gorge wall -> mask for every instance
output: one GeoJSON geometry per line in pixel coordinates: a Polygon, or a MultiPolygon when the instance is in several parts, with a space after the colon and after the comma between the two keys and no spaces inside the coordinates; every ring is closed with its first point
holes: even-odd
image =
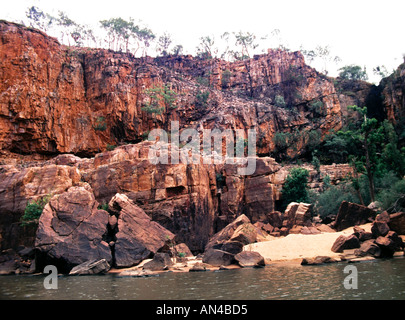
{"type": "MultiPolygon", "coordinates": [[[[301,52],[272,51],[245,61],[229,62],[216,59],[204,60],[190,56],[176,56],[136,58],[131,55],[102,49],[66,47],[40,31],[0,20],[0,248],[5,249],[22,245],[32,245],[36,231],[20,225],[19,221],[28,202],[45,196],[62,194],[72,187],[85,187],[99,204],[108,203],[116,193],[122,193],[143,209],[150,217],[175,234],[180,242],[185,242],[193,251],[202,251],[210,236],[243,213],[253,222],[266,220],[274,213],[281,198],[281,189],[289,168],[276,162],[274,137],[278,133],[289,133],[295,136],[294,146],[287,147],[286,153],[292,157],[305,155],[306,147],[315,138],[321,141],[328,132],[342,128],[348,105],[367,103],[375,95],[383,96],[383,105],[377,102],[373,110],[392,121],[404,118],[404,77],[403,68],[388,82],[377,87],[363,82],[347,83],[326,77],[307,65],[301,52]],[[168,128],[172,120],[180,121],[180,131],[186,128],[203,129],[257,129],[257,146],[256,171],[250,176],[237,175],[235,166],[198,164],[152,165],[147,158],[149,142],[142,142],[149,131],[155,128],[168,128]],[[162,114],[151,114],[141,109],[148,103],[147,89],[167,85],[177,93],[173,108],[166,108],[162,114]],[[207,99],[202,101],[196,97],[203,92],[207,92],[207,99]]],[[[327,173],[334,183],[351,172],[347,165],[321,166],[321,176],[310,166],[310,186],[317,189],[327,173]]]]}
{"type": "Polygon", "coordinates": [[[269,50],[268,54],[245,61],[231,63],[217,59],[207,60],[185,56],[136,59],[131,55],[100,49],[78,48],[62,46],[54,39],[39,31],[2,21],[0,27],[0,149],[22,154],[43,154],[54,155],[62,153],[90,156],[104,150],[107,146],[141,141],[143,135],[153,128],[164,127],[172,120],[179,120],[181,129],[187,127],[199,128],[242,129],[256,128],[258,136],[258,154],[267,156],[274,148],[273,136],[277,132],[300,132],[297,150],[289,152],[299,153],[308,142],[308,132],[317,131],[321,137],[332,129],[338,130],[341,125],[341,111],[339,101],[332,82],[305,64],[302,54],[298,52],[291,53],[279,50],[269,50]],[[159,115],[141,111],[147,100],[145,89],[164,84],[170,86],[177,94],[175,107],[159,115]],[[200,103],[195,98],[199,91],[209,92],[207,103],[200,103]],[[284,109],[275,105],[275,96],[282,96],[285,103],[284,109]],[[310,104],[315,101],[320,101],[322,106],[315,110],[310,104]],[[225,70],[229,75],[227,82],[223,81],[225,70]]]}

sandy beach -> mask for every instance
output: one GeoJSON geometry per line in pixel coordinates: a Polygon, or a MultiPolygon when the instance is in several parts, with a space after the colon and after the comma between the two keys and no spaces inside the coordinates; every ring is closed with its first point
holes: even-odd
{"type": "MultiPolygon", "coordinates": [[[[303,258],[314,258],[317,256],[326,256],[334,258],[339,258],[342,254],[331,251],[332,246],[337,238],[341,235],[347,236],[353,234],[353,227],[349,228],[339,232],[323,233],[314,235],[290,234],[282,238],[275,238],[274,240],[250,244],[245,246],[243,250],[250,251],[254,251],[258,252],[267,260],[271,260],[271,262],[283,261],[300,260],[303,258]]],[[[371,231],[371,223],[359,226],[369,232],[371,231]]]]}

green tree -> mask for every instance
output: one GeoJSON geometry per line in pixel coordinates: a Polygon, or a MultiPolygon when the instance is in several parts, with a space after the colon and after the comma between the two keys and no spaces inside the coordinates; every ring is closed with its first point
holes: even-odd
{"type": "Polygon", "coordinates": [[[363,117],[363,119],[360,128],[356,130],[349,130],[340,132],[348,141],[352,140],[360,145],[359,154],[351,155],[353,164],[358,172],[363,173],[367,176],[369,184],[369,190],[372,203],[375,201],[375,193],[374,178],[380,162],[380,154],[381,146],[384,140],[384,136],[383,129],[375,118],[367,118],[367,107],[361,108],[354,106],[349,106],[348,109],[359,112],[363,117]]]}
{"type": "Polygon", "coordinates": [[[156,114],[161,115],[165,111],[167,115],[165,125],[165,129],[168,130],[169,116],[172,110],[178,107],[174,103],[177,97],[177,93],[173,90],[171,88],[168,84],[163,84],[165,85],[155,86],[144,91],[144,92],[148,99],[144,107],[140,108],[144,111],[150,114],[156,114]]]}
{"type": "Polygon", "coordinates": [[[308,180],[309,174],[308,170],[301,168],[293,168],[290,172],[285,181],[282,190],[282,196],[283,208],[286,208],[289,203],[294,202],[309,202],[309,197],[307,187],[308,180]]]}
{"type": "Polygon", "coordinates": [[[169,48],[172,42],[172,40],[170,34],[166,33],[163,34],[163,35],[158,38],[157,47],[157,51],[163,56],[165,56],[169,54],[169,48]]]}
{"type": "Polygon", "coordinates": [[[183,46],[181,45],[176,45],[172,50],[172,54],[176,56],[182,55],[183,51],[183,46]]]}
{"type": "Polygon", "coordinates": [[[216,56],[218,52],[218,48],[215,47],[215,40],[213,36],[204,36],[199,38],[200,42],[196,49],[197,52],[197,56],[203,59],[211,59],[215,57],[217,57],[216,56]]]}
{"type": "Polygon", "coordinates": [[[70,45],[70,37],[78,39],[77,34],[77,30],[74,29],[77,27],[77,23],[68,17],[65,12],[59,11],[58,14],[58,18],[56,18],[56,23],[60,28],[61,38],[62,44],[63,42],[65,35],[67,40],[69,47],[70,45]]]}
{"type": "Polygon", "coordinates": [[[339,69],[340,72],[338,76],[344,79],[355,80],[361,80],[365,81],[368,80],[368,77],[365,66],[363,69],[360,66],[356,65],[348,65],[350,66],[345,66],[339,69]]]}
{"type": "Polygon", "coordinates": [[[235,37],[235,45],[240,49],[234,53],[234,57],[236,60],[240,60],[244,61],[244,64],[247,72],[249,84],[249,93],[250,97],[253,97],[253,76],[251,71],[251,67],[250,60],[252,51],[256,49],[259,46],[256,42],[256,37],[253,33],[240,31],[237,33],[233,33],[235,37]]]}

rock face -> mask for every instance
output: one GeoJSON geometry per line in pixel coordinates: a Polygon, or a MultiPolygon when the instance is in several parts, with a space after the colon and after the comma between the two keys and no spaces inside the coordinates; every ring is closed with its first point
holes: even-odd
{"type": "MultiPolygon", "coordinates": [[[[292,133],[296,127],[304,133],[298,144],[301,148],[307,143],[306,135],[317,130],[322,137],[331,129],[338,130],[341,126],[341,111],[339,101],[332,82],[305,64],[303,55],[298,52],[289,52],[274,50],[246,61],[228,62],[217,59],[205,60],[188,56],[149,57],[137,59],[130,55],[99,49],[64,47],[52,38],[39,31],[2,20],[0,24],[0,67],[3,71],[0,76],[0,142],[0,149],[24,153],[56,154],[61,153],[73,153],[77,155],[93,155],[105,149],[107,145],[116,145],[120,142],[142,141],[142,134],[156,127],[164,127],[172,120],[180,120],[180,129],[189,126],[195,127],[204,124],[205,128],[244,129],[256,126],[260,138],[258,142],[259,154],[267,155],[274,150],[273,135],[279,131],[292,133]],[[176,108],[155,116],[142,111],[146,97],[143,90],[166,83],[182,96],[175,101],[176,108]],[[203,79],[210,85],[203,90],[209,92],[209,100],[203,105],[196,100],[196,93],[201,89],[197,81],[203,79]],[[288,108],[275,107],[275,96],[282,96],[288,108]],[[232,73],[229,83],[223,86],[222,78],[226,70],[232,73]],[[323,106],[317,110],[311,109],[311,104],[319,100],[323,106]],[[307,121],[321,115],[321,121],[307,121]],[[254,102],[251,97],[261,101],[254,102]]],[[[297,152],[290,148],[287,153],[293,154],[297,152]]]]}
{"type": "Polygon", "coordinates": [[[56,266],[59,272],[66,273],[70,271],[74,266],[79,265],[89,260],[97,260],[104,259],[109,263],[113,262],[110,249],[107,243],[103,239],[108,221],[108,214],[106,211],[97,209],[98,203],[91,192],[82,187],[71,187],[68,191],[60,195],[54,196],[46,206],[40,218],[36,238],[35,245],[38,252],[36,261],[38,270],[43,270],[44,265],[52,264],[56,266]]]}
{"type": "Polygon", "coordinates": [[[388,77],[382,80],[380,84],[382,91],[384,110],[388,120],[393,123],[397,125],[403,124],[403,119],[405,119],[405,62],[399,66],[395,72],[388,77]]]}
{"type": "Polygon", "coordinates": [[[307,226],[311,225],[312,210],[312,206],[311,204],[301,203],[291,202],[287,207],[284,214],[284,218],[286,221],[286,226],[287,228],[291,228],[295,225],[300,226],[307,226]]]}
{"type": "Polygon", "coordinates": [[[118,231],[115,235],[114,251],[115,265],[118,267],[130,267],[139,263],[143,260],[153,255],[169,241],[174,240],[174,235],[156,222],[152,221],[150,217],[140,208],[133,203],[128,197],[122,194],[118,194],[113,197],[109,203],[109,209],[118,219],[118,231]]]}
{"type": "Polygon", "coordinates": [[[35,238],[35,231],[30,226],[24,227],[19,225],[19,220],[24,211],[28,201],[35,201],[41,198],[64,192],[70,187],[78,185],[81,177],[77,169],[69,166],[46,165],[41,167],[20,168],[10,165],[0,167],[0,235],[0,249],[15,248],[19,245],[23,245],[32,246],[35,238]],[[26,235],[22,238],[20,234],[26,235]]]}

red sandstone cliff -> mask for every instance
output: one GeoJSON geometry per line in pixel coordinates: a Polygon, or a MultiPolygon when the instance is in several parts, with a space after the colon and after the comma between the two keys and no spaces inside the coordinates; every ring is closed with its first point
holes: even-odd
{"type": "MultiPolygon", "coordinates": [[[[256,56],[247,62],[227,62],[216,59],[207,61],[189,56],[137,59],[130,55],[99,49],[78,48],[62,46],[54,39],[39,31],[2,21],[0,27],[0,149],[25,154],[39,153],[44,154],[73,153],[79,155],[93,155],[105,149],[107,145],[116,145],[127,142],[140,142],[143,134],[158,126],[162,127],[170,120],[179,120],[182,127],[247,129],[256,127],[258,135],[258,154],[267,155],[274,149],[273,137],[276,132],[301,132],[296,150],[302,150],[308,139],[308,132],[316,130],[322,136],[332,129],[339,129],[341,125],[341,113],[339,101],[332,82],[305,64],[303,57],[299,52],[291,53],[272,49],[265,55],[256,56]],[[176,108],[161,115],[151,115],[141,110],[145,102],[145,90],[153,86],[167,84],[177,93],[176,108]],[[199,90],[210,92],[208,102],[203,106],[197,104],[195,97],[199,90]],[[282,108],[275,106],[276,95],[285,97],[286,107],[282,108]],[[311,103],[319,100],[323,103],[320,110],[311,110],[311,103]],[[227,82],[222,81],[225,71],[231,74],[227,82]],[[208,86],[199,85],[200,79],[206,79],[208,86]],[[101,123],[103,130],[96,130],[101,123]]],[[[298,152],[290,149],[290,153],[298,152]]]]}

